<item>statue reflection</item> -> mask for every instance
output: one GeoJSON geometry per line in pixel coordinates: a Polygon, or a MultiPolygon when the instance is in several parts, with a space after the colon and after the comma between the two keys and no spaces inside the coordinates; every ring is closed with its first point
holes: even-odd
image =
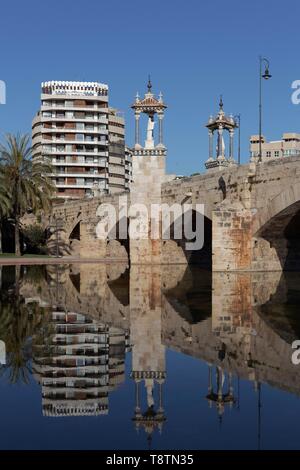
{"type": "Polygon", "coordinates": [[[165,348],[161,341],[162,321],[162,275],[160,266],[132,266],[130,272],[130,324],[132,351],[132,370],[131,377],[135,381],[136,399],[135,411],[133,419],[135,423],[137,431],[143,426],[150,446],[153,432],[157,427],[161,433],[163,425],[165,420],[162,395],[162,391],[166,376],[165,363],[165,348]],[[144,386],[145,398],[145,407],[144,411],[141,403],[142,393],[141,386],[144,386]],[[159,397],[157,405],[155,402],[155,388],[158,388],[159,397]]]}

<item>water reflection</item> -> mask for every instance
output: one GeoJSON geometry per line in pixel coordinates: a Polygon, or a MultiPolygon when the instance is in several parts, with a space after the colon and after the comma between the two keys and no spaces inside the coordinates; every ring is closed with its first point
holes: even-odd
{"type": "Polygon", "coordinates": [[[157,430],[161,433],[168,418],[165,405],[164,389],[167,380],[166,349],[171,349],[200,360],[206,364],[207,372],[203,386],[199,393],[221,422],[230,410],[239,408],[239,379],[253,382],[253,393],[257,398],[258,424],[258,446],[260,446],[260,430],[261,384],[268,384],[278,389],[300,396],[300,379],[297,368],[291,362],[291,342],[298,337],[300,322],[296,311],[300,293],[300,274],[264,273],[245,273],[241,274],[211,273],[184,266],[140,266],[79,264],[75,265],[25,267],[18,273],[11,267],[3,267],[0,314],[0,357],[2,380],[28,383],[31,373],[41,387],[42,414],[47,417],[80,416],[97,416],[109,413],[109,395],[125,382],[125,358],[127,352],[131,351],[130,380],[134,383],[135,396],[131,414],[136,430],[144,429],[150,445],[153,433],[157,430]]]}

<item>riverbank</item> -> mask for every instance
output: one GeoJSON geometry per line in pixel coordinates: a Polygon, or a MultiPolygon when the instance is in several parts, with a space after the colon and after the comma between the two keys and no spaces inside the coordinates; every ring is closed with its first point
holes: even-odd
{"type": "Polygon", "coordinates": [[[108,264],[121,262],[123,263],[129,261],[123,258],[110,260],[103,258],[91,258],[69,257],[70,256],[62,257],[36,256],[31,256],[28,255],[19,257],[13,256],[0,256],[0,265],[29,265],[62,264],[85,263],[99,263],[108,264]]]}

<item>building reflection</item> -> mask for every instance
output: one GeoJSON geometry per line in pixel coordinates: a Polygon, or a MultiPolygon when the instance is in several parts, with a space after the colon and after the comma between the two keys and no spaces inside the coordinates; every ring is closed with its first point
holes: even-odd
{"type": "Polygon", "coordinates": [[[124,331],[101,324],[82,314],[57,310],[52,312],[51,325],[52,334],[47,338],[46,344],[34,344],[33,355],[33,369],[35,377],[42,387],[42,409],[45,416],[80,416],[108,414],[108,394],[124,380],[124,363],[126,344],[126,336],[124,331]]]}
{"type": "MultiPolygon", "coordinates": [[[[108,413],[108,396],[124,379],[124,364],[126,351],[132,350],[131,378],[135,388],[135,405],[132,411],[132,420],[137,430],[144,430],[150,443],[154,432],[163,430],[167,421],[163,396],[167,375],[165,357],[167,348],[192,356],[207,363],[208,380],[199,394],[221,421],[228,411],[240,407],[239,380],[244,379],[252,382],[257,398],[259,417],[261,405],[260,394],[262,384],[267,383],[274,387],[300,395],[300,380],[291,360],[291,343],[297,322],[281,312],[280,321],[272,313],[288,299],[290,278],[282,273],[212,273],[184,266],[153,266],[99,265],[47,266],[39,282],[23,277],[21,294],[29,302],[34,301],[43,306],[51,306],[53,331],[48,342],[34,345],[34,372],[42,387],[43,411],[47,416],[82,415],[108,413]]],[[[299,280],[292,279],[294,291],[299,280]]]]}

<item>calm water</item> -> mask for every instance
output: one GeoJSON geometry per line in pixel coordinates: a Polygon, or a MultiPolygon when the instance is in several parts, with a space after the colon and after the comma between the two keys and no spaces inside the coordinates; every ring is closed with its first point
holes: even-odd
{"type": "Polygon", "coordinates": [[[233,275],[207,272],[182,266],[162,267],[132,267],[128,269],[126,265],[80,265],[5,267],[1,269],[0,325],[0,417],[0,449],[159,449],[300,449],[300,367],[291,363],[292,340],[300,338],[300,274],[262,273],[233,275]]]}

